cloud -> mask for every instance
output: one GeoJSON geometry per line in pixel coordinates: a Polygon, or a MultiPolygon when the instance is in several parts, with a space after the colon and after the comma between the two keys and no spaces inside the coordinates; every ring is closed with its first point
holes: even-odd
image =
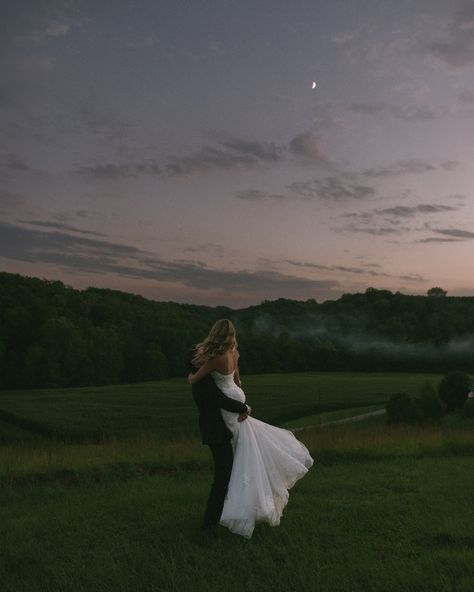
{"type": "Polygon", "coordinates": [[[236,154],[240,154],[252,157],[265,162],[271,162],[280,160],[284,151],[284,147],[268,142],[248,141],[237,138],[233,138],[221,142],[221,145],[225,148],[236,154]]]}
{"type": "Polygon", "coordinates": [[[287,187],[298,196],[308,199],[312,199],[316,198],[326,200],[336,201],[355,200],[361,200],[374,197],[376,193],[375,189],[371,186],[355,183],[343,177],[327,176],[320,179],[315,179],[304,182],[295,182],[287,187]]]}
{"type": "Polygon", "coordinates": [[[361,175],[365,177],[372,178],[395,176],[406,174],[416,174],[433,171],[437,168],[435,165],[427,163],[418,159],[412,159],[408,160],[400,161],[390,165],[381,165],[362,171],[361,175]]]}
{"type": "Polygon", "coordinates": [[[403,226],[401,222],[421,216],[424,218],[427,216],[459,210],[461,206],[451,206],[436,204],[420,204],[412,206],[396,205],[388,208],[378,209],[378,208],[360,212],[351,212],[343,214],[343,218],[348,218],[356,221],[338,230],[369,234],[381,236],[386,235],[402,234],[411,230],[409,226],[403,226]],[[391,226],[386,226],[387,222],[391,226]]]}
{"type": "Polygon", "coordinates": [[[323,165],[328,165],[329,163],[328,159],[321,151],[318,138],[311,132],[306,132],[296,135],[289,143],[288,148],[291,154],[295,155],[296,157],[300,157],[312,163],[319,163],[323,165]]]}
{"type": "Polygon", "coordinates": [[[197,173],[204,173],[214,170],[228,170],[238,168],[251,168],[262,164],[275,163],[283,159],[285,151],[283,147],[268,142],[248,141],[233,137],[229,137],[219,142],[217,146],[205,146],[190,155],[168,157],[167,162],[162,164],[152,161],[115,164],[116,163],[100,164],[78,168],[75,172],[81,175],[94,177],[100,179],[113,179],[123,177],[134,177],[144,174],[150,175],[177,176],[191,175],[197,173]]]}
{"type": "Polygon", "coordinates": [[[455,238],[460,239],[470,239],[474,238],[474,232],[468,231],[461,229],[435,229],[431,228],[430,230],[438,234],[444,235],[455,238]]]}
{"type": "Polygon", "coordinates": [[[282,296],[298,298],[316,296],[321,290],[328,294],[339,286],[339,282],[331,279],[317,280],[265,270],[252,271],[248,270],[231,270],[210,268],[204,263],[192,261],[165,261],[154,254],[131,246],[58,232],[48,232],[0,222],[0,250],[4,258],[40,264],[54,264],[71,271],[98,274],[110,273],[123,277],[175,283],[205,291],[219,291],[225,295],[231,292],[251,294],[264,298],[273,298],[282,296]]]}
{"type": "Polygon", "coordinates": [[[449,110],[445,107],[437,107],[426,105],[409,104],[405,105],[400,105],[393,103],[375,103],[361,102],[350,104],[350,110],[357,113],[370,116],[387,115],[409,122],[423,122],[438,119],[448,114],[449,110]]]}
{"type": "Polygon", "coordinates": [[[465,1],[455,12],[445,27],[444,34],[437,40],[423,47],[422,51],[437,58],[449,66],[456,68],[461,68],[469,66],[474,63],[474,3],[471,1],[465,1]]]}
{"type": "Polygon", "coordinates": [[[97,180],[112,180],[129,177],[137,177],[144,174],[154,176],[158,176],[162,174],[162,168],[155,162],[154,161],[143,162],[123,164],[108,164],[104,165],[98,164],[97,165],[81,167],[75,170],[76,174],[85,177],[93,178],[97,180]]]}
{"type": "Polygon", "coordinates": [[[264,163],[276,163],[284,158],[285,148],[268,142],[248,141],[237,138],[234,138],[219,142],[217,146],[206,146],[192,154],[179,157],[168,157],[168,163],[165,167],[167,174],[174,176],[207,172],[211,170],[242,168],[252,168],[264,163]]]}
{"type": "Polygon", "coordinates": [[[10,153],[6,155],[6,168],[10,170],[23,172],[32,170],[32,168],[28,165],[24,159],[14,154],[10,153]]]}
{"type": "Polygon", "coordinates": [[[463,240],[461,239],[450,238],[430,237],[431,238],[420,239],[414,242],[421,243],[434,243],[439,242],[437,243],[456,242],[463,242],[463,240]]]}
{"type": "Polygon", "coordinates": [[[375,277],[380,277],[395,278],[410,281],[417,281],[415,282],[425,281],[423,277],[417,274],[411,275],[395,275],[379,271],[375,271],[370,269],[364,269],[364,267],[351,267],[335,265],[330,265],[330,266],[305,262],[298,262],[290,260],[286,260],[286,262],[294,266],[320,270],[324,271],[346,273],[356,274],[358,275],[363,274],[375,277]]]}
{"type": "MultiPolygon", "coordinates": [[[[318,164],[322,166],[330,166],[329,160],[324,156],[318,146],[317,138],[310,132],[297,135],[286,144],[277,144],[272,142],[242,139],[227,133],[216,133],[216,142],[212,145],[206,145],[191,153],[180,156],[169,155],[163,163],[152,161],[116,163],[99,163],[81,167],[75,170],[76,174],[102,179],[114,179],[124,177],[135,177],[143,174],[174,177],[208,173],[213,171],[256,168],[260,166],[271,165],[281,162],[298,162],[302,164],[318,164]]],[[[89,113],[91,130],[100,128],[100,123],[107,130],[114,131],[114,125],[101,115],[96,123],[96,114],[89,113]]],[[[123,128],[119,128],[118,133],[123,132],[123,128]]]]}
{"type": "Polygon", "coordinates": [[[22,157],[16,154],[11,153],[6,154],[4,163],[0,165],[0,169],[3,169],[8,174],[14,174],[23,175],[30,174],[43,176],[47,174],[46,172],[39,169],[33,167],[22,157]]]}
{"type": "Polygon", "coordinates": [[[474,103],[474,90],[466,89],[459,94],[459,100],[464,103],[468,103],[469,104],[474,103]]]}
{"type": "Polygon", "coordinates": [[[345,232],[363,233],[375,236],[387,236],[400,234],[406,232],[411,229],[407,227],[391,226],[390,227],[358,226],[354,224],[351,224],[334,230],[345,232]]]}
{"type": "Polygon", "coordinates": [[[414,206],[395,206],[390,208],[378,209],[372,210],[372,213],[383,216],[406,218],[415,216],[418,214],[432,214],[458,210],[458,207],[433,204],[421,204],[414,206]]]}
{"type": "Polygon", "coordinates": [[[233,195],[239,199],[248,201],[279,200],[286,200],[293,201],[297,200],[310,201],[337,201],[362,200],[374,197],[376,193],[374,188],[370,186],[356,183],[350,180],[348,175],[343,174],[339,177],[335,176],[325,176],[304,181],[296,181],[290,184],[285,187],[286,193],[273,193],[258,189],[249,189],[236,192],[233,195]]]}
{"type": "Polygon", "coordinates": [[[269,199],[278,200],[285,200],[289,197],[282,194],[266,192],[266,191],[255,189],[249,189],[247,190],[239,191],[234,194],[236,198],[246,201],[260,201],[269,199]]]}
{"type": "Polygon", "coordinates": [[[99,232],[87,230],[80,229],[71,225],[59,222],[44,221],[32,220],[16,220],[19,222],[25,224],[47,228],[74,232],[82,234],[98,236],[107,236],[104,234],[99,232]]]}
{"type": "Polygon", "coordinates": [[[60,38],[66,36],[69,32],[71,28],[71,21],[66,17],[61,18],[51,18],[41,19],[36,28],[17,35],[14,37],[14,41],[18,44],[25,45],[31,44],[40,46],[43,45],[50,40],[60,38]]]}
{"type": "MultiPolygon", "coordinates": [[[[375,188],[363,180],[379,179],[410,174],[420,174],[433,172],[439,170],[450,172],[457,169],[461,166],[461,162],[457,160],[447,160],[436,164],[413,158],[386,165],[380,165],[357,172],[344,170],[336,168],[327,161],[326,174],[320,177],[302,181],[295,181],[285,186],[285,193],[268,192],[264,190],[252,188],[234,193],[236,198],[248,201],[279,200],[295,200],[300,199],[309,201],[314,200],[339,201],[362,200],[375,198],[378,194],[375,188]],[[327,169],[332,169],[333,174],[327,175],[327,169]]],[[[423,213],[428,214],[454,210],[458,208],[433,204],[422,204],[411,209],[404,206],[397,206],[399,215],[408,216],[417,213],[423,213]]],[[[381,213],[395,215],[397,211],[381,211],[381,213]]],[[[368,213],[358,214],[368,219],[368,213]]],[[[371,212],[377,214],[377,209],[371,212]]]]}

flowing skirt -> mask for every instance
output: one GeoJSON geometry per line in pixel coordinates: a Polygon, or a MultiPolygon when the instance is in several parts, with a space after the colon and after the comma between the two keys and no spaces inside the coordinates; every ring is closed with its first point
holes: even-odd
{"type": "MultiPolygon", "coordinates": [[[[266,423],[252,417],[235,424],[235,413],[232,427],[233,433],[234,461],[226,499],[219,523],[235,533],[250,539],[256,522],[266,522],[273,526],[277,526],[289,498],[288,490],[301,478],[305,475],[313,464],[313,460],[305,446],[289,431],[266,423]]],[[[222,415],[230,417],[230,413],[224,411],[222,415]]]]}

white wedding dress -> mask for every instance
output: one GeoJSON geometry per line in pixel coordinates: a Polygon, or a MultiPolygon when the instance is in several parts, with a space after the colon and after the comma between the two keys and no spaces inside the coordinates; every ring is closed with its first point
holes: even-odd
{"type": "MultiPolygon", "coordinates": [[[[288,490],[301,478],[305,475],[313,464],[313,460],[305,446],[289,431],[263,422],[250,416],[242,422],[237,422],[238,414],[221,409],[224,421],[233,434],[232,442],[234,453],[233,466],[222,514],[219,523],[228,528],[234,533],[250,538],[256,522],[266,522],[273,526],[278,525],[289,496],[288,490]]],[[[245,403],[245,393],[234,381],[234,373],[224,374],[214,371],[210,373],[221,391],[229,397],[245,403]]]]}

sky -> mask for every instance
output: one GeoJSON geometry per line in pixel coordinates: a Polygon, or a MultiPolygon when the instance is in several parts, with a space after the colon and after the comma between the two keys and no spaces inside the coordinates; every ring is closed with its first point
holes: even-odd
{"type": "Polygon", "coordinates": [[[432,286],[441,286],[451,295],[474,295],[474,0],[202,0],[193,3],[180,0],[19,0],[2,4],[0,14],[0,270],[60,281],[75,288],[100,287],[136,293],[152,299],[238,308],[280,298],[330,300],[371,287],[422,295],[432,286]]]}

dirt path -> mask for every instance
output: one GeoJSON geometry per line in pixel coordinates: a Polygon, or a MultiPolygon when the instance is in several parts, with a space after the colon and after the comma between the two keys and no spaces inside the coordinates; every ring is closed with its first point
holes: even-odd
{"type": "Polygon", "coordinates": [[[300,431],[311,428],[318,427],[325,427],[323,426],[338,424],[343,423],[360,421],[372,416],[382,415],[386,413],[386,409],[381,409],[370,412],[337,420],[331,421],[326,423],[316,424],[294,428],[289,431],[295,432],[300,431]]]}

